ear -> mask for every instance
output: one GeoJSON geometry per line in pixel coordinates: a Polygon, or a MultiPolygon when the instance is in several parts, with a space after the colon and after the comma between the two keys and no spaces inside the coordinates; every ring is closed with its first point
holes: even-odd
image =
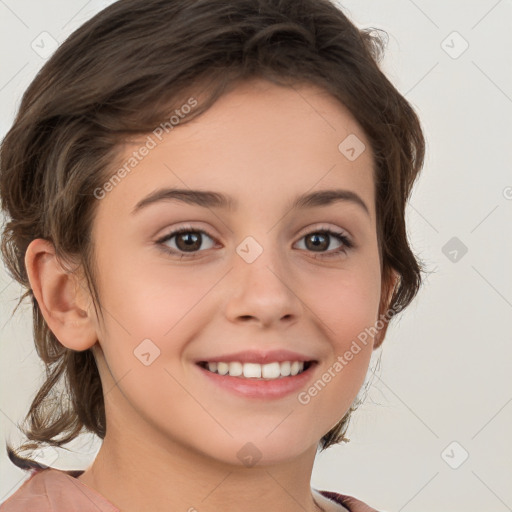
{"type": "Polygon", "coordinates": [[[390,303],[400,275],[394,270],[390,269],[384,277],[382,285],[381,296],[379,308],[378,319],[384,322],[384,326],[376,333],[374,340],[373,350],[379,348],[383,342],[387,331],[389,315],[386,314],[389,310],[390,303]]]}
{"type": "Polygon", "coordinates": [[[65,269],[57,257],[52,243],[42,239],[34,239],[28,247],[25,256],[25,264],[29,281],[33,292],[46,323],[61,344],[70,349],[77,351],[83,351],[93,346],[97,340],[97,336],[89,306],[91,302],[89,294],[85,290],[76,273],[65,269]]]}

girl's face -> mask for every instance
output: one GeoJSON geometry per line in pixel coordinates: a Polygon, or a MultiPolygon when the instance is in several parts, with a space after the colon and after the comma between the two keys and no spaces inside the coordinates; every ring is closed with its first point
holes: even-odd
{"type": "Polygon", "coordinates": [[[357,337],[378,320],[381,280],[377,240],[372,155],[365,134],[347,110],[325,92],[312,86],[284,88],[256,79],[236,88],[202,115],[162,136],[161,129],[147,137],[127,148],[120,167],[133,156],[139,162],[99,200],[93,231],[99,290],[105,322],[94,320],[99,342],[94,348],[104,388],[108,430],[130,441],[174,449],[179,447],[236,465],[285,461],[315,449],[319,440],[342,418],[363,384],[373,346],[372,338],[363,344],[357,337]],[[205,367],[208,363],[234,376],[213,373],[205,367]],[[248,376],[263,371],[264,380],[236,375],[242,371],[248,376]],[[275,377],[297,371],[304,364],[305,371],[299,375],[275,377]]]}

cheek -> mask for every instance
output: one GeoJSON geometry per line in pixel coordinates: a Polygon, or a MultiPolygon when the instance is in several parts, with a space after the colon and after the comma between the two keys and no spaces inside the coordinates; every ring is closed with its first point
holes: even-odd
{"type": "Polygon", "coordinates": [[[107,311],[111,313],[109,324],[117,323],[135,338],[162,338],[194,310],[218,278],[210,272],[194,272],[189,266],[187,269],[171,268],[164,258],[153,261],[149,265],[141,258],[135,258],[119,255],[119,258],[112,257],[102,268],[102,301],[107,311]]]}
{"type": "Polygon", "coordinates": [[[323,330],[336,352],[345,351],[347,345],[350,346],[350,342],[376,322],[380,297],[380,274],[379,269],[369,265],[356,268],[350,268],[321,273],[317,273],[313,279],[304,279],[302,293],[306,299],[306,303],[314,312],[321,321],[319,325],[323,330]]]}
{"type": "Polygon", "coordinates": [[[380,296],[380,275],[379,268],[369,264],[353,268],[315,275],[315,279],[303,281],[302,293],[307,299],[306,303],[313,313],[317,325],[329,341],[330,350],[320,369],[316,380],[298,396],[298,403],[322,424],[334,426],[347,411],[364,382],[373,349],[372,328],[376,323],[380,296]]]}

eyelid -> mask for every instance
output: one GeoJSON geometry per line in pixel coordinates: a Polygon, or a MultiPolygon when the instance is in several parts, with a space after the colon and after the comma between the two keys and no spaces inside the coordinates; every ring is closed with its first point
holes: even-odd
{"type": "MultiPolygon", "coordinates": [[[[315,225],[313,224],[302,229],[295,235],[300,238],[313,232],[320,231],[330,231],[340,235],[344,235],[353,242],[352,236],[344,229],[336,227],[334,228],[325,224],[315,225]]],[[[216,241],[216,237],[203,228],[198,226],[193,226],[189,224],[185,225],[176,227],[168,231],[163,235],[156,239],[156,243],[169,239],[171,235],[175,235],[185,231],[193,231],[203,233],[216,241]]]]}
{"type": "Polygon", "coordinates": [[[166,233],[155,240],[155,243],[160,244],[171,239],[180,234],[184,232],[194,232],[204,234],[211,238],[215,242],[217,242],[217,238],[211,234],[205,229],[199,227],[188,225],[184,225],[172,229],[166,232],[166,233]]]}
{"type": "Polygon", "coordinates": [[[345,235],[349,238],[352,238],[348,231],[342,228],[324,223],[320,223],[318,224],[313,224],[302,229],[298,232],[297,236],[301,237],[313,232],[325,231],[329,231],[334,232],[341,235],[345,235]]]}
{"type": "MultiPolygon", "coordinates": [[[[339,241],[343,244],[343,248],[334,250],[324,251],[317,252],[315,257],[328,258],[335,255],[340,252],[346,252],[356,247],[352,237],[346,230],[336,227],[337,228],[324,224],[318,225],[311,225],[299,231],[297,235],[298,239],[294,243],[294,245],[301,241],[307,235],[319,232],[327,232],[329,236],[339,237],[339,241]]],[[[217,245],[219,240],[205,229],[187,224],[172,229],[155,241],[156,244],[162,247],[165,252],[175,255],[179,254],[182,257],[192,259],[204,252],[208,252],[209,249],[189,252],[181,251],[169,248],[164,248],[164,243],[184,232],[194,232],[206,235],[217,245]]],[[[314,255],[316,251],[304,251],[314,255]]]]}
{"type": "MultiPolygon", "coordinates": [[[[188,231],[201,232],[206,234],[212,238],[217,238],[211,234],[208,229],[201,226],[201,222],[199,225],[194,225],[191,223],[196,221],[189,221],[189,223],[181,224],[175,226],[164,228],[163,231],[163,234],[154,240],[158,242],[160,240],[165,239],[169,237],[169,235],[174,235],[178,232],[188,231]]],[[[162,230],[158,230],[161,232],[162,230]]]]}

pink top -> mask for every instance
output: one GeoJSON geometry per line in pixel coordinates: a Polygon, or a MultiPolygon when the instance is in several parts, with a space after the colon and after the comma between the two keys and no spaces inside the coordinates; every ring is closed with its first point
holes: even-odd
{"type": "MultiPolygon", "coordinates": [[[[25,512],[29,511],[46,512],[122,512],[118,508],[101,495],[76,478],[83,472],[82,470],[66,471],[49,467],[45,469],[32,469],[29,478],[5,501],[0,506],[0,512],[25,512]]],[[[319,491],[322,495],[331,500],[342,505],[351,512],[379,512],[355,498],[328,491],[319,491]]]]}

